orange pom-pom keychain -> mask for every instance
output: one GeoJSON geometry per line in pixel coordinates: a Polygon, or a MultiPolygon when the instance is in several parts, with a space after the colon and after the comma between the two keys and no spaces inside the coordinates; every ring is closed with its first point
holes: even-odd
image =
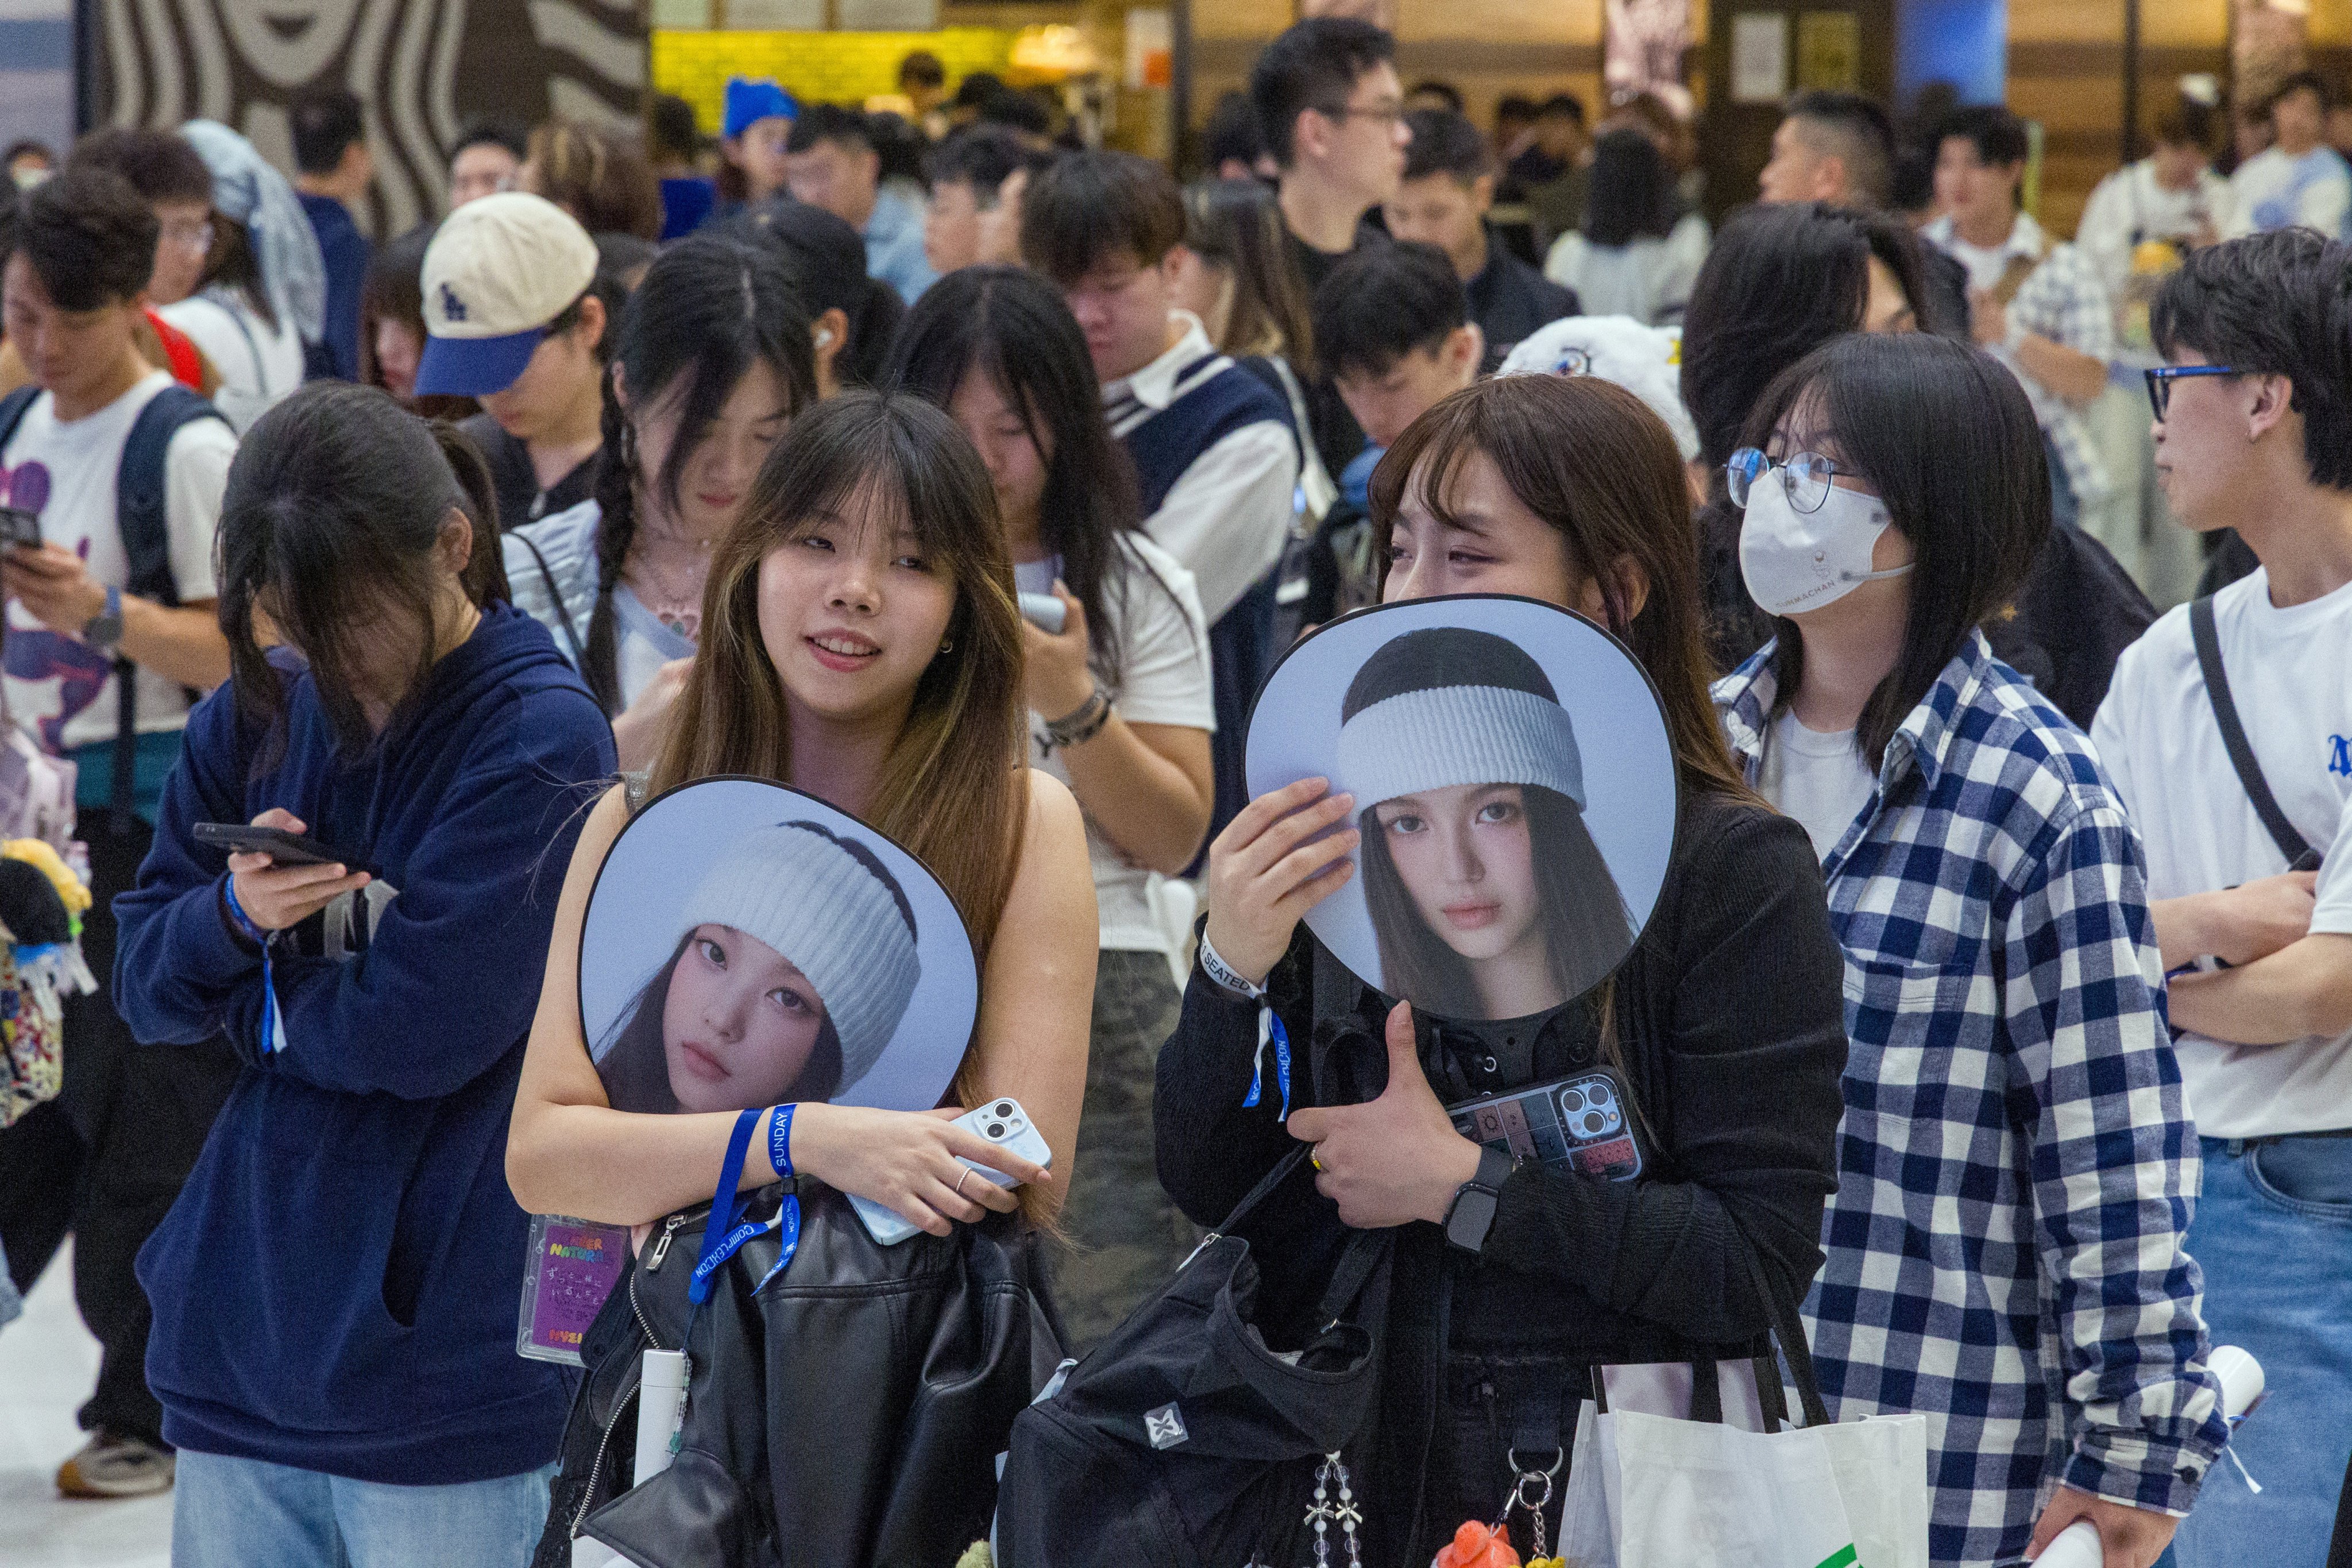
{"type": "Polygon", "coordinates": [[[1438,1552],[1431,1568],[1521,1568],[1521,1560],[1510,1545],[1507,1525],[1488,1525],[1475,1520],[1461,1524],[1451,1542],[1438,1552]]]}

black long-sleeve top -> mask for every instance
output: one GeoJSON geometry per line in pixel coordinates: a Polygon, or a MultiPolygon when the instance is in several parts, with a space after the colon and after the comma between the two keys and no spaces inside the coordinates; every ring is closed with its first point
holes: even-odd
{"type": "MultiPolygon", "coordinates": [[[[1507,1179],[1481,1255],[1448,1248],[1437,1226],[1414,1222],[1399,1235],[1366,1511],[1383,1561],[1423,1561],[1457,1521],[1423,1515],[1445,1352],[1538,1352],[1593,1365],[1750,1355],[1763,1346],[1769,1313],[1747,1261],[1751,1250],[1777,1290],[1801,1296],[1818,1268],[1823,1202],[1834,1189],[1843,1068],[1842,958],[1828,920],[1820,868],[1802,828],[1759,805],[1694,789],[1685,792],[1675,855],[1654,910],[1613,985],[1614,1063],[1628,1083],[1645,1165],[1637,1180],[1613,1183],[1529,1161],[1507,1179]]],[[[1197,975],[1158,1065],[1155,1108],[1159,1177],[1195,1221],[1213,1226],[1291,1146],[1271,1083],[1256,1109],[1243,1109],[1256,1045],[1255,1008],[1197,975]]],[[[1360,1103],[1381,1088],[1386,999],[1350,980],[1323,994],[1354,999],[1339,1018],[1315,1016],[1315,940],[1302,928],[1267,984],[1295,1045],[1294,1104],[1360,1103]]],[[[1262,1318],[1276,1334],[1303,1330],[1346,1232],[1304,1169],[1241,1227],[1265,1276],[1262,1318]]],[[[1556,1079],[1610,1058],[1594,1005],[1574,1005],[1543,1025],[1527,1076],[1516,1082],[1479,1072],[1486,1057],[1442,1026],[1420,1030],[1432,1084],[1486,1093],[1556,1079]]]]}

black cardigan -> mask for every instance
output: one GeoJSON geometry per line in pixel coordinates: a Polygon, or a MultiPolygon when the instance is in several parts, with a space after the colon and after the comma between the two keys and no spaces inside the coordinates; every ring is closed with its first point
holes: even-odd
{"type": "MultiPolygon", "coordinates": [[[[1819,864],[1801,826],[1758,805],[1686,790],[1674,858],[1651,921],[1613,984],[1618,1054],[1643,1135],[1644,1173],[1633,1183],[1606,1183],[1529,1162],[1507,1180],[1485,1248],[1477,1259],[1445,1247],[1439,1227],[1416,1221],[1400,1233],[1379,1419],[1361,1495],[1381,1562],[1425,1561],[1458,1521],[1426,1516],[1445,1351],[1536,1352],[1591,1365],[1747,1355],[1761,1348],[1769,1314],[1744,1257],[1751,1248],[1778,1289],[1801,1295],[1819,1267],[1822,1205],[1834,1188],[1843,1058],[1841,953],[1830,926],[1819,864]]],[[[1271,1080],[1258,1108],[1243,1110],[1256,1040],[1255,1010],[1202,978],[1187,986],[1181,1023],[1159,1058],[1155,1101],[1158,1171],[1165,1189],[1195,1221],[1213,1226],[1290,1146],[1271,1080]]],[[[1302,927],[1268,984],[1293,1042],[1295,1104],[1355,1103],[1376,1094],[1384,1077],[1384,998],[1349,981],[1352,1016],[1315,1017],[1315,941],[1302,927]]],[[[1265,1275],[1263,1316],[1276,1336],[1301,1332],[1345,1232],[1304,1169],[1243,1228],[1265,1275]]],[[[1594,1011],[1565,1008],[1538,1037],[1533,1083],[1568,1074],[1598,1054],[1594,1011]]],[[[1424,1028],[1422,1047],[1434,1084],[1447,1083],[1448,1031],[1424,1028]]]]}

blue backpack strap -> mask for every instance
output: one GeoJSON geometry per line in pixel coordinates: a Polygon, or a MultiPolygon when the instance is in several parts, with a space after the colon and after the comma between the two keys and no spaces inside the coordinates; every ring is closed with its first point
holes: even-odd
{"type": "MultiPolygon", "coordinates": [[[[180,429],[197,418],[225,418],[204,396],[176,383],[158,393],[142,410],[126,439],[118,473],[118,527],[129,564],[127,593],[169,606],[179,606],[180,597],[172,572],[167,509],[169,445],[180,429]]],[[[118,691],[118,728],[113,746],[110,805],[117,832],[127,832],[134,804],[137,748],[134,664],[118,655],[114,665],[118,691]]]]}
{"type": "Polygon", "coordinates": [[[28,409],[42,389],[36,384],[27,384],[0,398],[0,449],[4,449],[28,409]]]}

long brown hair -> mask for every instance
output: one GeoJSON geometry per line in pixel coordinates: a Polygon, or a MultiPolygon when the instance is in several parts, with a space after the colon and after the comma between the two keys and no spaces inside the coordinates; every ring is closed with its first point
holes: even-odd
{"type": "Polygon", "coordinates": [[[1185,193],[1186,228],[1183,243],[1199,256],[1227,271],[1234,286],[1231,313],[1218,351],[1234,355],[1282,355],[1299,376],[1311,379],[1316,373],[1309,294],[1296,268],[1272,188],[1255,179],[1207,181],[1188,187],[1185,193]]]}
{"type": "MultiPolygon", "coordinates": [[[[653,775],[648,798],[691,780],[729,773],[788,780],[792,764],[785,694],[759,627],[758,581],[762,560],[865,492],[883,515],[895,511],[909,519],[926,554],[945,565],[957,591],[944,650],[919,676],[907,721],[884,762],[866,819],[930,868],[955,903],[984,966],[1020,858],[1027,801],[1022,646],[1013,574],[987,471],[968,439],[946,414],[913,395],[849,391],[796,417],[760,469],[736,521],[715,552],[705,587],[698,648],[653,775]]],[[[951,1090],[960,1104],[975,1103],[980,1086],[969,1050],[951,1090]]]]}
{"type": "Polygon", "coordinates": [[[1683,786],[1735,797],[1752,798],[1723,734],[1711,698],[1686,479],[1675,441],[1662,421],[1633,394],[1599,378],[1522,374],[1485,382],[1451,395],[1416,419],[1381,458],[1370,486],[1374,552],[1384,585],[1391,537],[1409,482],[1415,484],[1436,519],[1451,525],[1444,497],[1472,454],[1485,453],[1519,501],[1561,535],[1573,568],[1601,589],[1608,628],[1627,644],[1656,688],[1683,786]],[[1626,614],[1616,563],[1629,559],[1647,579],[1647,595],[1637,614],[1626,614]]]}

